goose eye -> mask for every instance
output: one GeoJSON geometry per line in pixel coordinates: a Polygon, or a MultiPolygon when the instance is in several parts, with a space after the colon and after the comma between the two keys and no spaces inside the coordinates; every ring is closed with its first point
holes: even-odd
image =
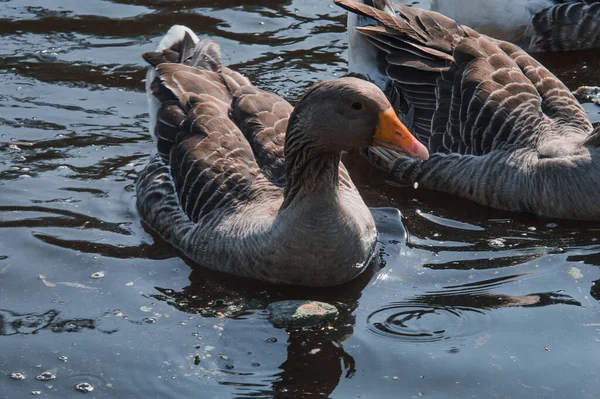
{"type": "Polygon", "coordinates": [[[355,103],[351,103],[353,104],[351,105],[354,110],[360,110],[364,107],[363,106],[362,104],[358,102],[353,102],[355,103]]]}

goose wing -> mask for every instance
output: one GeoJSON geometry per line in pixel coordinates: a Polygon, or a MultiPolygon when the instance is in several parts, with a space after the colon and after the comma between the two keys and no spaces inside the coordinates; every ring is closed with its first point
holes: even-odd
{"type": "Polygon", "coordinates": [[[150,89],[151,100],[157,104],[154,131],[157,138],[158,151],[165,163],[169,164],[180,206],[193,222],[216,210],[234,210],[237,202],[281,197],[283,177],[283,141],[291,106],[278,96],[259,90],[241,75],[221,65],[218,45],[210,40],[198,40],[193,33],[186,31],[183,38],[155,53],[148,53],[143,56],[152,65],[150,89]]]}
{"type": "Polygon", "coordinates": [[[428,144],[431,152],[484,155],[492,151],[514,146],[523,147],[534,143],[541,131],[548,136],[566,134],[589,134],[591,125],[583,109],[564,84],[534,59],[514,45],[484,36],[437,13],[398,5],[399,18],[374,8],[349,0],[336,0],[337,4],[353,12],[368,16],[380,24],[356,28],[386,56],[381,58],[387,75],[391,80],[390,92],[400,97],[400,110],[412,114],[413,128],[421,140],[428,144]]]}
{"type": "Polygon", "coordinates": [[[556,5],[542,10],[535,14],[532,20],[532,37],[530,46],[531,50],[558,51],[579,50],[600,47],[600,0],[560,0],[556,5]]]}

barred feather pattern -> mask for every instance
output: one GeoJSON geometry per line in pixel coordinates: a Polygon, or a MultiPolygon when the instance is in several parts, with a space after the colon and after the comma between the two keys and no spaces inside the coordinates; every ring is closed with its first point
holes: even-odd
{"type": "MultiPolygon", "coordinates": [[[[157,153],[141,173],[136,184],[138,211],[146,224],[196,263],[215,270],[274,283],[309,286],[332,286],[351,280],[364,269],[374,248],[376,233],[372,216],[337,158],[326,173],[339,173],[340,189],[325,189],[306,196],[307,200],[298,200],[290,207],[282,209],[286,184],[284,146],[292,106],[280,97],[254,87],[245,77],[221,64],[219,46],[211,40],[200,40],[187,27],[175,26],[167,33],[156,52],[144,54],[144,59],[151,65],[147,86],[153,131],[157,144],[157,153]]],[[[306,173],[314,176],[317,165],[303,167],[306,173]]],[[[296,193],[307,183],[297,179],[296,193]]]]}
{"type": "Polygon", "coordinates": [[[425,162],[382,149],[368,149],[367,156],[373,164],[390,172],[405,184],[419,183],[420,187],[454,194],[494,208],[531,213],[558,218],[600,220],[600,202],[596,199],[600,193],[600,130],[594,130],[583,109],[564,84],[518,46],[482,35],[437,13],[398,5],[398,17],[391,17],[381,11],[352,0],[334,1],[351,12],[371,17],[372,24],[355,28],[386,56],[379,58],[391,82],[387,93],[397,101],[401,97],[397,111],[411,114],[411,128],[430,151],[431,157],[425,162]]]}
{"type": "Polygon", "coordinates": [[[600,0],[583,0],[581,1],[564,1],[552,7],[540,11],[534,15],[531,25],[531,41],[529,47],[530,51],[558,51],[581,50],[600,47],[600,0]]]}
{"type": "Polygon", "coordinates": [[[482,33],[498,39],[512,42],[531,52],[580,50],[600,47],[600,1],[596,0],[479,0],[475,8],[471,0],[430,0],[430,10],[443,14],[462,25],[466,25],[482,33]]]}

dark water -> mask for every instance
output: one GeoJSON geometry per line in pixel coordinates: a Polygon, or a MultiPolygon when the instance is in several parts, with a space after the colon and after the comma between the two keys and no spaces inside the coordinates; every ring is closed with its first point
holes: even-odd
{"type": "MultiPolygon", "coordinates": [[[[346,286],[325,290],[290,289],[246,282],[196,268],[143,228],[135,211],[133,184],[153,148],[147,125],[141,53],[152,49],[170,25],[182,22],[203,35],[214,36],[222,46],[225,62],[249,76],[255,82],[293,100],[313,81],[345,73],[345,15],[325,1],[82,0],[3,0],[0,9],[0,398],[24,398],[39,390],[42,397],[62,398],[81,397],[73,386],[86,381],[96,388],[86,397],[105,398],[469,398],[597,398],[600,387],[600,225],[547,220],[495,211],[439,194],[394,186],[353,153],[346,160],[369,205],[402,209],[406,234],[394,209],[375,210],[381,232],[378,262],[366,273],[346,286]],[[330,326],[306,331],[286,331],[273,328],[267,321],[266,307],[272,300],[289,299],[322,299],[338,305],[342,316],[330,326]],[[57,377],[48,381],[35,380],[45,371],[57,377]],[[9,379],[12,372],[23,372],[25,380],[9,379]]],[[[542,58],[572,87],[599,83],[598,52],[546,56],[542,58]]],[[[597,119],[600,108],[589,105],[590,115],[597,119]]]]}

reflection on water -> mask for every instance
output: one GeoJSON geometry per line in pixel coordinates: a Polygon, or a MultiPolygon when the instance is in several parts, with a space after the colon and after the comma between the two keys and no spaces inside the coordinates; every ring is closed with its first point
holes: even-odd
{"type": "MultiPolygon", "coordinates": [[[[374,209],[380,232],[378,254],[367,271],[349,284],[331,289],[312,290],[274,286],[241,280],[198,268],[141,225],[136,211],[133,184],[153,147],[148,131],[141,53],[151,50],[171,23],[183,23],[221,43],[225,61],[260,85],[293,100],[313,81],[345,74],[345,17],[341,11],[320,0],[256,1],[123,0],[87,2],[67,0],[8,0],[0,10],[0,72],[3,84],[0,100],[0,362],[1,397],[20,398],[39,390],[49,398],[79,397],[75,384],[90,382],[97,397],[196,397],[205,390],[214,398],[403,397],[465,398],[470,397],[595,398],[600,385],[597,369],[600,341],[598,309],[600,298],[600,225],[549,220],[487,209],[444,195],[397,186],[353,152],[344,159],[369,206],[401,208],[403,219],[391,208],[374,209]],[[328,326],[304,330],[279,330],[268,324],[266,309],[270,302],[285,299],[314,299],[336,304],[341,316],[328,326]],[[49,369],[57,379],[41,383],[34,377],[49,369]],[[7,378],[12,372],[23,372],[25,380],[7,378]]],[[[562,57],[540,56],[572,87],[597,83],[599,72],[586,66],[597,64],[598,52],[572,53],[573,65],[562,57]]],[[[598,106],[585,105],[592,117],[600,115],[598,106]]]]}
{"type": "Polygon", "coordinates": [[[453,345],[490,329],[492,314],[489,310],[507,307],[544,306],[560,304],[582,306],[579,302],[567,295],[556,293],[540,293],[525,295],[512,295],[492,294],[491,289],[523,276],[516,275],[485,281],[480,281],[459,286],[448,287],[444,290],[433,292],[407,299],[403,302],[393,302],[371,314],[367,319],[371,332],[403,341],[411,345],[418,343],[429,343],[445,340],[452,340],[453,345]]]}
{"type": "Polygon", "coordinates": [[[60,312],[54,310],[50,310],[40,314],[28,313],[30,314],[20,314],[6,310],[0,309],[0,335],[7,336],[20,334],[24,335],[33,334],[37,334],[45,330],[57,333],[68,332],[77,332],[86,329],[95,329],[95,321],[90,319],[77,319],[69,320],[61,319],[60,312]]]}

